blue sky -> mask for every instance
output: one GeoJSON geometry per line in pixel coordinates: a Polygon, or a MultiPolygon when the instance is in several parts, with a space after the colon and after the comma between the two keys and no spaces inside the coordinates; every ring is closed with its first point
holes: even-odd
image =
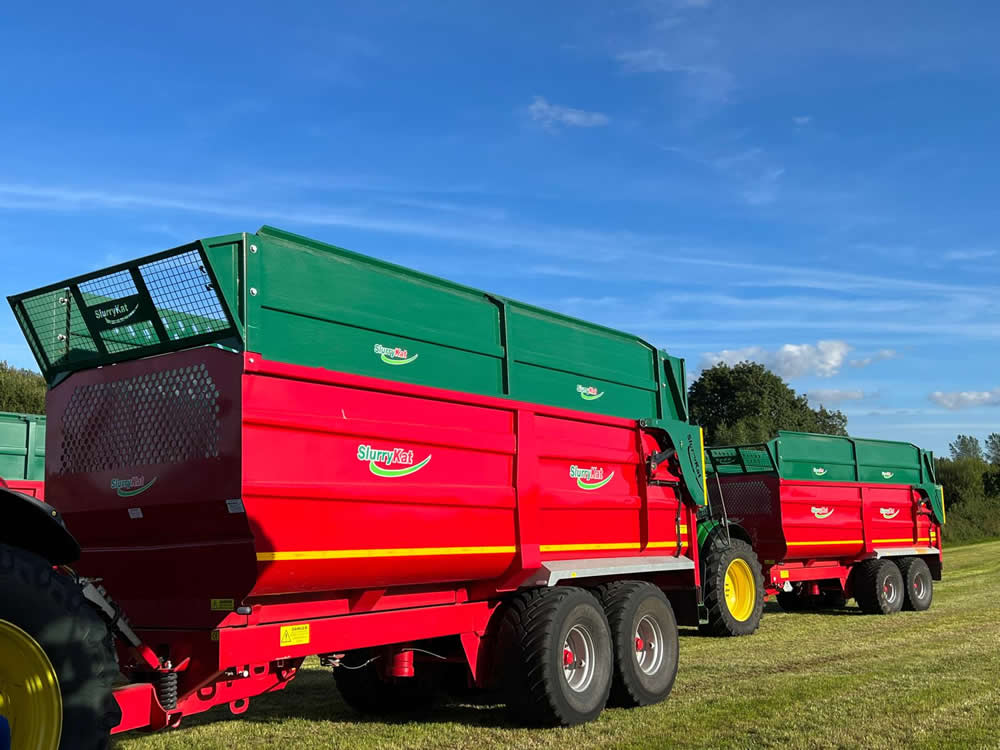
{"type": "MultiPolygon", "coordinates": [[[[486,289],[637,333],[700,366],[747,357],[766,362],[814,400],[846,411],[853,434],[913,441],[942,452],[957,432],[981,435],[1000,428],[1000,250],[995,207],[1000,185],[1000,62],[995,42],[1000,9],[973,2],[664,2],[367,3],[97,4],[82,12],[53,5],[9,4],[0,13],[0,230],[0,291],[5,295],[198,238],[271,224],[486,289]]],[[[0,313],[0,358],[25,367],[34,364],[9,312],[0,313]]]]}

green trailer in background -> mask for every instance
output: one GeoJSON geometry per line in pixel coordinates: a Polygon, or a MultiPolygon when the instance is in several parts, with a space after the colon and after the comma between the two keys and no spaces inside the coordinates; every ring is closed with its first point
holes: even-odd
{"type": "Polygon", "coordinates": [[[0,485],[44,500],[45,458],[45,439],[46,419],[45,415],[36,415],[0,412],[0,485]]]}

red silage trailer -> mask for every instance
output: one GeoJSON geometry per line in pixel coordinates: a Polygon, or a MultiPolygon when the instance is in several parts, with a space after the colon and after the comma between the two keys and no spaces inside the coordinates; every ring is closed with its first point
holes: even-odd
{"type": "MultiPolygon", "coordinates": [[[[117,365],[114,383],[120,394],[102,420],[118,426],[123,443],[159,452],[157,474],[120,479],[114,471],[93,472],[81,497],[106,499],[61,508],[65,521],[86,544],[77,573],[100,575],[143,642],[140,660],[125,647],[119,657],[137,673],[163,668],[154,653],[167,652],[175,670],[166,687],[140,683],[114,692],[124,714],[116,730],[163,727],[222,703],[239,713],[253,696],[284,688],[306,656],[321,654],[331,663],[362,650],[350,667],[376,656],[383,677],[407,678],[441,660],[412,649],[413,643],[458,636],[437,646],[445,659],[465,659],[477,685],[493,685],[500,676],[495,617],[500,601],[523,585],[548,589],[573,577],[590,585],[623,577],[652,579],[689,623],[696,615],[695,510],[682,502],[666,464],[649,484],[643,467],[659,443],[636,423],[267,361],[256,355],[203,348],[117,365]],[[159,386],[203,395],[181,410],[159,386]],[[166,440],[152,448],[145,428],[151,421],[167,427],[166,440]],[[106,487],[127,484],[128,488],[109,498],[106,487]],[[151,589],[148,570],[159,570],[158,584],[151,589]]],[[[61,441],[60,425],[94,417],[94,403],[108,379],[101,371],[80,372],[74,391],[53,392],[49,406],[52,441],[61,441]]],[[[53,492],[60,492],[60,469],[94,469],[101,461],[100,449],[81,445],[70,466],[56,464],[53,492]]],[[[663,666],[676,669],[676,637],[673,622],[660,622],[658,648],[668,649],[663,666]]],[[[598,704],[558,711],[559,722],[590,718],[598,704]]],[[[556,644],[569,669],[582,669],[570,638],[556,644]]],[[[350,701],[365,702],[350,676],[340,683],[350,701]]],[[[585,637],[576,648],[594,650],[585,637]]]]}
{"type": "Polygon", "coordinates": [[[767,444],[707,449],[710,507],[724,512],[728,523],[738,524],[739,534],[746,534],[761,563],[768,594],[776,594],[779,604],[786,610],[843,606],[851,596],[866,613],[888,614],[904,608],[923,610],[931,605],[933,580],[941,580],[941,528],[944,518],[943,495],[934,481],[933,457],[911,444],[789,432],[783,432],[767,444]]]}

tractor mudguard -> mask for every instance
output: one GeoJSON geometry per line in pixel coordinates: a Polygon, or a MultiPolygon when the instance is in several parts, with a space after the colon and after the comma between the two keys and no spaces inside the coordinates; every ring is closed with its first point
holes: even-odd
{"type": "Polygon", "coordinates": [[[32,552],[43,557],[54,565],[69,564],[77,560],[81,552],[80,545],[70,532],[58,511],[50,505],[22,493],[0,487],[0,542],[32,552]]]}

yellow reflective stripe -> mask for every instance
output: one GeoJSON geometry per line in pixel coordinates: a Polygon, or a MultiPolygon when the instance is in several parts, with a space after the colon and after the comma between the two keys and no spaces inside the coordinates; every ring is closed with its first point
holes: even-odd
{"type": "MultiPolygon", "coordinates": [[[[516,552],[516,546],[449,547],[361,549],[258,552],[255,556],[259,562],[321,560],[398,557],[492,554],[506,554],[516,552]]],[[[622,542],[618,543],[589,543],[540,545],[540,551],[547,552],[582,551],[587,550],[639,550],[641,545],[637,542],[622,542]]],[[[648,544],[649,548],[677,547],[678,543],[671,541],[655,541],[648,544]]],[[[682,527],[682,533],[686,532],[686,527],[682,527]]]]}
{"type": "Polygon", "coordinates": [[[322,550],[257,552],[257,560],[262,562],[275,561],[350,559],[378,557],[394,557],[491,554],[515,553],[516,548],[511,544],[510,546],[448,547],[378,549],[322,550]]]}
{"type": "Polygon", "coordinates": [[[597,543],[540,545],[540,551],[545,552],[577,551],[584,550],[605,550],[628,549],[639,549],[641,545],[637,542],[633,543],[623,543],[597,543]]]}
{"type": "Polygon", "coordinates": [[[837,545],[858,544],[862,544],[863,540],[847,540],[825,541],[806,541],[786,542],[787,546],[800,546],[837,545]]]}
{"type": "Polygon", "coordinates": [[[925,537],[923,538],[919,538],[915,540],[911,538],[885,539],[879,539],[871,540],[875,543],[905,543],[930,542],[929,538],[925,537]]]}

